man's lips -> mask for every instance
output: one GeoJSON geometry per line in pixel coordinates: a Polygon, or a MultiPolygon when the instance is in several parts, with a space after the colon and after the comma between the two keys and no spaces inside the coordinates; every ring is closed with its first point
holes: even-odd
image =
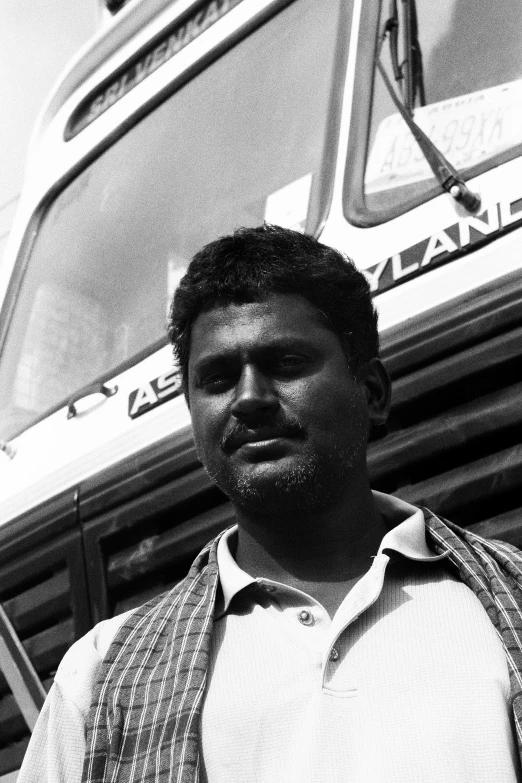
{"type": "Polygon", "coordinates": [[[230,434],[223,439],[223,449],[227,454],[235,451],[245,445],[268,442],[284,438],[294,438],[303,437],[304,433],[302,428],[297,423],[283,427],[268,427],[268,426],[251,429],[242,426],[237,428],[230,434]]]}

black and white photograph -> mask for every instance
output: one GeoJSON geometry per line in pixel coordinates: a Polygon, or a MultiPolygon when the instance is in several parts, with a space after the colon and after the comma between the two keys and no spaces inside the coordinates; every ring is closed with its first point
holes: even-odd
{"type": "Polygon", "coordinates": [[[0,783],[522,783],[522,4],[517,0],[140,0],[4,0],[0,12],[0,487],[0,783]]]}

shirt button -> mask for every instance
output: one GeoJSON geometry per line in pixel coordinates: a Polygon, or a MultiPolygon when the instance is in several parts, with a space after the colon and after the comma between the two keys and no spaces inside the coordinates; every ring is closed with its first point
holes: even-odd
{"type": "Polygon", "coordinates": [[[339,658],[339,654],[338,650],[335,647],[331,649],[330,656],[329,655],[330,661],[336,662],[339,658]]]}
{"type": "Polygon", "coordinates": [[[313,617],[311,613],[307,610],[302,610],[299,614],[298,618],[300,622],[304,625],[308,625],[312,624],[313,620],[313,617]]]}

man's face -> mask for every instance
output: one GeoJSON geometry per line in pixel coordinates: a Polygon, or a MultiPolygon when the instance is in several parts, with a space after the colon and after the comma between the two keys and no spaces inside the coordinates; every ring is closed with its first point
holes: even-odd
{"type": "Polygon", "coordinates": [[[261,302],[215,308],[199,315],[192,328],[188,377],[188,395],[198,455],[210,476],[237,505],[257,513],[287,506],[293,510],[323,507],[336,497],[344,481],[366,470],[365,455],[369,421],[367,385],[356,380],[350,370],[337,335],[325,326],[317,309],[301,295],[275,294],[261,302]]]}

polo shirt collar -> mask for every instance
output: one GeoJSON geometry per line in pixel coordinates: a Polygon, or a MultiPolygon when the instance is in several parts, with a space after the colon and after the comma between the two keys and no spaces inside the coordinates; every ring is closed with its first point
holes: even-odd
{"type": "MultiPolygon", "coordinates": [[[[424,514],[421,509],[395,497],[376,491],[372,491],[377,507],[390,529],[382,539],[378,554],[397,553],[410,560],[432,562],[448,557],[448,552],[436,556],[426,543],[424,514]]],[[[217,619],[226,613],[234,596],[248,586],[257,583],[265,583],[263,579],[257,579],[249,575],[238,566],[231,552],[237,537],[238,526],[234,525],[225,532],[218,542],[217,557],[222,598],[221,605],[216,614],[217,619]]]]}
{"type": "Polygon", "coordinates": [[[424,516],[423,511],[398,498],[376,491],[372,491],[376,505],[390,529],[385,535],[378,550],[378,555],[390,551],[395,552],[409,559],[416,561],[437,561],[447,557],[448,552],[436,556],[429,548],[426,541],[424,516]]]}
{"type": "Polygon", "coordinates": [[[234,549],[237,536],[238,526],[234,525],[225,532],[218,542],[217,553],[217,559],[220,583],[222,593],[223,603],[216,616],[226,613],[232,600],[236,594],[248,586],[259,581],[254,578],[241,569],[237,564],[230,550],[231,543],[234,549]]]}

